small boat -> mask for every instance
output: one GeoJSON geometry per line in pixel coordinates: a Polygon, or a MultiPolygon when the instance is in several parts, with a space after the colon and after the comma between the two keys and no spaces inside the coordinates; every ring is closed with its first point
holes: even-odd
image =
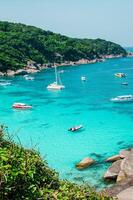
{"type": "Polygon", "coordinates": [[[119,103],[124,102],[132,102],[133,100],[133,95],[125,95],[121,96],[118,96],[114,98],[109,99],[113,102],[117,102],[115,103],[119,102],[117,103],[121,102],[119,103]]]}
{"type": "Polygon", "coordinates": [[[27,80],[34,80],[34,77],[26,75],[24,75],[24,78],[27,80]]]}
{"type": "Polygon", "coordinates": [[[47,86],[47,89],[58,90],[64,89],[66,87],[62,85],[60,85],[56,82],[53,83],[47,86]]]}
{"type": "Polygon", "coordinates": [[[6,86],[11,85],[11,82],[7,81],[3,79],[4,80],[0,80],[0,86],[6,86]]]}
{"type": "Polygon", "coordinates": [[[32,107],[33,106],[22,103],[14,103],[12,106],[13,108],[18,109],[31,109],[32,107]]]}
{"type": "Polygon", "coordinates": [[[55,82],[52,83],[47,86],[47,89],[54,90],[60,90],[65,88],[65,87],[62,83],[58,73],[57,72],[56,66],[54,67],[55,69],[55,82]]]}
{"type": "Polygon", "coordinates": [[[86,81],[86,77],[84,76],[82,76],[81,79],[82,81],[86,81]]]}
{"type": "Polygon", "coordinates": [[[128,83],[127,82],[123,82],[123,83],[120,84],[122,85],[126,85],[127,87],[128,83]]]}
{"type": "Polygon", "coordinates": [[[80,129],[84,127],[81,125],[78,126],[75,126],[68,129],[68,131],[72,131],[72,132],[80,130],[80,129]]]}
{"type": "Polygon", "coordinates": [[[64,73],[64,70],[61,70],[57,73],[64,73]]]}
{"type": "Polygon", "coordinates": [[[114,75],[117,77],[122,78],[127,76],[123,73],[115,73],[114,75]]]}

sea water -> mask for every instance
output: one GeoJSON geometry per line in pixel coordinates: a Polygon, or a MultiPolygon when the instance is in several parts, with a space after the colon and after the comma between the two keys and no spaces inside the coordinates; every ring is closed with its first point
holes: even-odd
{"type": "Polygon", "coordinates": [[[133,103],[114,103],[110,101],[110,98],[122,95],[133,94],[133,58],[122,58],[118,59],[111,59],[100,63],[58,68],[58,71],[63,70],[60,74],[62,82],[65,86],[65,89],[60,91],[53,91],[47,90],[47,85],[54,81],[54,69],[45,70],[39,73],[33,75],[35,79],[33,80],[25,80],[23,76],[17,76],[13,78],[3,78],[8,81],[11,81],[12,85],[0,86],[0,123],[8,126],[10,134],[17,143],[20,143],[27,148],[34,148],[40,151],[42,158],[47,160],[48,164],[59,173],[60,178],[70,180],[79,183],[86,182],[93,186],[100,188],[105,186],[102,178],[109,165],[104,162],[106,158],[118,153],[120,149],[126,148],[133,145],[133,103]],[[76,164],[85,157],[90,157],[96,160],[96,164],[83,171],[78,171],[75,167],[76,164]],[[20,102],[29,104],[33,106],[33,110],[24,110],[20,111],[12,109],[12,104],[15,102],[20,102]],[[69,132],[68,128],[81,124],[83,125],[83,130],[76,132],[69,132]],[[118,72],[126,73],[126,78],[119,79],[113,75],[118,72]],[[86,81],[81,81],[81,76],[86,76],[86,81]],[[128,82],[128,86],[121,85],[122,82],[128,82]]]}

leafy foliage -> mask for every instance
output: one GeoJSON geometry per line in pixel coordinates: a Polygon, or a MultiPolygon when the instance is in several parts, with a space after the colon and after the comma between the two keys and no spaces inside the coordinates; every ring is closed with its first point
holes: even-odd
{"type": "Polygon", "coordinates": [[[88,186],[81,186],[71,183],[67,181],[63,181],[59,180],[58,175],[55,171],[49,168],[46,162],[42,160],[39,154],[33,150],[25,149],[22,147],[15,144],[11,141],[4,139],[4,131],[5,131],[3,126],[1,126],[0,131],[0,189],[0,199],[3,200],[88,200],[112,200],[104,194],[100,194],[96,193],[93,189],[88,186]]]}
{"type": "Polygon", "coordinates": [[[126,55],[126,52],[120,45],[100,39],[94,39],[96,40],[88,39],[79,39],[71,38],[54,33],[49,31],[45,31],[39,28],[22,24],[13,23],[5,22],[0,21],[0,71],[6,72],[8,68],[13,70],[21,68],[26,65],[28,60],[32,60],[36,62],[41,64],[51,62],[74,61],[76,61],[83,58],[87,59],[91,59],[98,58],[102,55],[111,55],[109,54],[117,55],[119,54],[126,55]]]}

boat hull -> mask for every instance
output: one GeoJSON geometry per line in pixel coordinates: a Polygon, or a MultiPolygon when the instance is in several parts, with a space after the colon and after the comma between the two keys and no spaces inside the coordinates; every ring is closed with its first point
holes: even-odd
{"type": "Polygon", "coordinates": [[[31,109],[33,107],[31,106],[11,106],[15,109],[31,109]]]}
{"type": "Polygon", "coordinates": [[[17,109],[31,109],[32,107],[33,106],[22,103],[14,103],[12,106],[12,108],[17,109]]]}
{"type": "Polygon", "coordinates": [[[123,78],[127,76],[123,73],[116,73],[115,76],[119,78],[123,78]]]}
{"type": "Polygon", "coordinates": [[[47,89],[54,90],[61,90],[65,88],[65,86],[61,85],[52,84],[48,86],[47,89]]]}
{"type": "Polygon", "coordinates": [[[113,98],[111,98],[111,101],[115,103],[120,103],[133,102],[133,95],[128,95],[130,96],[126,95],[128,96],[120,96],[113,98]]]}

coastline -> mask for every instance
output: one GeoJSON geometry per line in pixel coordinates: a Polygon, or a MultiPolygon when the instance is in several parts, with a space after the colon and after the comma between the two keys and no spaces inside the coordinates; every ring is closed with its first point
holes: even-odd
{"type": "MultiPolygon", "coordinates": [[[[89,65],[88,65],[85,67],[85,65],[79,66],[79,67],[75,68],[76,66],[74,68],[72,67],[72,69],[76,69],[76,73],[78,72],[77,68],[81,69],[82,70],[82,67],[84,68],[85,67],[86,69],[91,70],[91,68],[95,68],[95,70],[98,69],[101,65],[105,65],[106,63],[109,63],[109,62],[106,62],[106,63],[101,63],[97,65],[97,64],[96,65],[90,65],[90,68],[89,65]],[[92,67],[95,66],[95,67],[92,67]]],[[[120,61],[121,62],[121,60],[125,60],[125,58],[124,59],[114,59],[111,61],[110,59],[109,61],[111,61],[111,64],[113,62],[114,63],[118,61],[119,62],[120,61]]],[[[37,74],[37,76],[39,75],[40,76],[41,75],[41,76],[44,75],[42,73],[37,74]]],[[[123,67],[126,64],[123,62],[123,67]]],[[[49,71],[48,74],[52,72],[50,72],[51,70],[50,71],[49,70],[46,70],[49,71]]],[[[110,155],[113,155],[113,153],[110,153],[110,155]]],[[[47,83],[48,79],[46,80],[47,83]]],[[[75,160],[78,161],[78,160],[75,159],[74,162],[75,160]]],[[[110,70],[110,67],[109,67],[109,70],[110,70]]],[[[32,82],[30,83],[32,85],[32,82]]],[[[84,156],[83,157],[81,156],[82,159],[84,156]]],[[[95,165],[94,165],[94,168],[95,168],[95,165]]],[[[77,175],[77,177],[80,177],[77,175]]],[[[105,68],[105,66],[104,67],[103,69],[105,68]]],[[[54,69],[52,69],[53,71],[54,69]]],[[[28,82],[26,84],[28,84],[28,82]]],[[[85,154],[88,155],[88,154],[85,154]]],[[[112,74],[110,73],[110,74],[112,74]]],[[[22,80],[24,80],[22,79],[22,80]]],[[[44,94],[45,95],[45,93],[44,94]]],[[[111,131],[112,132],[112,130],[111,131]]],[[[88,132],[90,132],[88,131],[88,132]]],[[[83,172],[83,173],[85,173],[83,172]]],[[[75,179],[76,180],[76,178],[75,179]]],[[[77,179],[79,179],[77,178],[77,179]]],[[[127,59],[128,60],[128,59],[127,59]]],[[[129,59],[130,60],[130,59],[129,59]]],[[[112,67],[111,67],[112,68],[112,67]]],[[[114,67],[115,68],[115,67],[114,67]]],[[[60,69],[60,68],[59,68],[60,69]]],[[[67,68],[66,68],[67,69],[67,68]]],[[[68,68],[69,69],[69,68],[68,68]]],[[[71,70],[71,69],[70,69],[71,70]]],[[[68,70],[69,71],[69,70],[68,70]]],[[[74,71],[75,71],[75,70],[74,71]]],[[[44,71],[45,72],[45,71],[44,71]]],[[[72,73],[71,73],[72,74],[72,73]]],[[[21,78],[21,77],[20,77],[21,78]]],[[[90,77],[89,78],[90,78],[90,77]]],[[[79,80],[78,81],[79,81],[79,80]]],[[[24,82],[25,82],[25,81],[24,82]]],[[[25,85],[25,84],[24,84],[25,85]]],[[[105,87],[105,86],[104,86],[105,87]]],[[[15,97],[16,98],[16,97],[15,97]]],[[[9,104],[9,103],[8,103],[9,104]]],[[[74,116],[73,116],[74,117],[74,116]]],[[[120,120],[121,121],[121,120],[120,120]]],[[[109,122],[110,123],[110,122],[109,122]]],[[[90,125],[89,125],[90,126],[90,125]]],[[[119,130],[120,131],[120,130],[119,130]]],[[[94,131],[95,132],[95,131],[94,131]]],[[[128,131],[127,131],[128,132],[128,131]]],[[[91,155],[90,155],[91,156],[91,155]]],[[[98,170],[98,169],[97,169],[98,170]]],[[[76,177],[76,176],[75,177],[76,177]]],[[[81,176],[82,177],[82,176],[81,176]]],[[[98,182],[98,181],[97,182],[98,182]]]]}
{"type": "MultiPolygon", "coordinates": [[[[102,57],[91,60],[87,59],[81,59],[77,61],[66,61],[59,63],[54,63],[42,64],[44,65],[37,64],[33,61],[28,61],[26,66],[22,68],[15,71],[16,70],[7,70],[7,72],[1,72],[0,70],[0,76],[5,76],[9,77],[10,75],[10,77],[19,75],[23,75],[37,73],[43,70],[51,68],[54,68],[55,64],[57,67],[68,66],[75,66],[85,64],[94,64],[100,62],[104,62],[106,59],[121,58],[124,56],[122,54],[116,55],[112,55],[112,54],[110,55],[102,55],[100,56],[102,57]]],[[[133,53],[131,52],[129,52],[126,57],[133,57],[133,53]]]]}

